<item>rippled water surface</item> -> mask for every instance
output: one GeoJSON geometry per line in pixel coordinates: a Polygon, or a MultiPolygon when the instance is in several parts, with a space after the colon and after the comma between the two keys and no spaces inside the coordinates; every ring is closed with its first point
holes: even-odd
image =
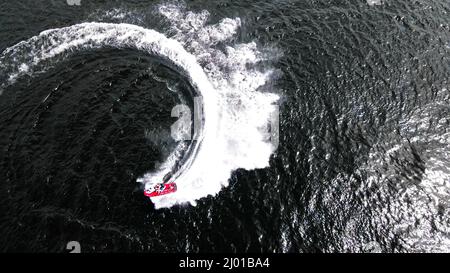
{"type": "Polygon", "coordinates": [[[80,5],[68,5],[66,0],[19,0],[0,2],[0,213],[0,251],[64,252],[68,241],[79,241],[83,252],[247,252],[450,252],[450,84],[450,3],[444,0],[384,1],[379,5],[369,5],[366,0],[204,1],[81,1],[80,5]],[[192,191],[185,191],[175,200],[153,202],[143,195],[143,186],[135,181],[146,173],[156,172],[181,145],[171,137],[170,127],[178,119],[171,115],[172,108],[181,102],[193,106],[191,93],[202,89],[205,78],[215,92],[204,102],[210,114],[219,113],[209,128],[221,128],[214,141],[205,141],[198,152],[199,160],[180,175],[192,191]],[[279,106],[279,147],[272,153],[258,130],[270,113],[274,102],[279,106]],[[171,39],[166,51],[157,43],[141,44],[149,29],[171,39]],[[87,22],[126,23],[134,26],[95,28],[87,22]],[[32,38],[47,30],[83,24],[82,32],[70,28],[32,38]]]}

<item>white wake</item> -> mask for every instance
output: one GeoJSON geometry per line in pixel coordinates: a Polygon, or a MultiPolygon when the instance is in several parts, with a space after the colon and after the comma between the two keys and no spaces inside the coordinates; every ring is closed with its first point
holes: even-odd
{"type": "MultiPolygon", "coordinates": [[[[223,186],[227,186],[231,173],[238,168],[251,169],[267,167],[274,148],[267,136],[267,126],[272,115],[276,110],[277,95],[258,90],[271,79],[272,70],[259,71],[255,65],[265,58],[254,43],[227,46],[224,51],[215,48],[217,43],[226,41],[234,36],[240,25],[240,19],[224,19],[216,25],[205,25],[208,15],[206,11],[196,14],[173,5],[159,6],[159,12],[171,20],[174,35],[171,39],[158,32],[131,24],[85,23],[58,29],[51,29],[7,49],[0,56],[0,74],[2,82],[0,91],[25,75],[32,75],[48,68],[49,64],[81,51],[107,47],[122,48],[130,48],[164,58],[185,72],[193,86],[202,97],[204,120],[202,132],[195,148],[195,156],[188,159],[187,163],[174,174],[179,189],[176,193],[152,199],[156,208],[169,207],[175,204],[190,203],[194,205],[196,200],[209,195],[216,195],[223,186]]],[[[182,143],[178,147],[156,173],[149,173],[144,176],[145,181],[162,181],[163,176],[172,168],[182,143]]]]}

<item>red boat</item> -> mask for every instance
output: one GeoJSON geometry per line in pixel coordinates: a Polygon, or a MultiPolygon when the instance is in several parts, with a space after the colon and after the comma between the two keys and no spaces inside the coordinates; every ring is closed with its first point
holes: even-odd
{"type": "Polygon", "coordinates": [[[144,191],[144,195],[150,197],[155,197],[164,195],[176,192],[177,190],[177,188],[176,183],[172,182],[173,183],[159,183],[148,189],[144,191]]]}

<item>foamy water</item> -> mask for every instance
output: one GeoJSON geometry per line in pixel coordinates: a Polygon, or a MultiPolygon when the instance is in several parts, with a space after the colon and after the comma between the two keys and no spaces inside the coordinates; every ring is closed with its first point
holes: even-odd
{"type": "MultiPolygon", "coordinates": [[[[193,204],[200,198],[216,194],[228,183],[231,173],[238,168],[251,169],[268,167],[269,159],[275,147],[267,136],[267,129],[272,116],[277,110],[278,95],[258,90],[272,78],[273,70],[259,70],[257,64],[266,58],[258,49],[257,43],[239,44],[231,44],[222,51],[214,47],[220,42],[228,42],[237,32],[241,23],[239,18],[226,18],[214,25],[207,25],[208,12],[192,13],[176,5],[164,5],[159,7],[159,12],[171,22],[171,32],[176,33],[170,38],[153,30],[130,24],[116,24],[91,22],[58,29],[51,29],[7,49],[0,56],[1,75],[7,75],[7,80],[0,88],[4,89],[6,85],[12,84],[25,75],[31,76],[52,67],[47,63],[55,62],[82,51],[102,48],[106,46],[118,48],[132,48],[147,54],[155,55],[167,60],[186,73],[192,85],[201,96],[203,104],[203,115],[204,121],[201,132],[193,148],[193,154],[172,177],[178,185],[178,191],[173,194],[152,199],[156,208],[169,207],[176,204],[188,203],[193,204]]],[[[143,181],[148,188],[151,182],[160,182],[173,167],[185,144],[181,143],[156,172],[148,173],[137,181],[143,181]]]]}

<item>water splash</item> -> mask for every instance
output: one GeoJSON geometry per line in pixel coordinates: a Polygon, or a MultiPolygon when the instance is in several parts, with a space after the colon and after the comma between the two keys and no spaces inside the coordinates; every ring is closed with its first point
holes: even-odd
{"type": "MultiPolygon", "coordinates": [[[[123,48],[130,48],[166,59],[185,73],[193,86],[202,97],[204,122],[201,134],[193,147],[194,153],[173,176],[178,185],[178,191],[174,194],[152,199],[156,208],[169,207],[175,204],[188,203],[195,204],[196,200],[209,195],[216,195],[223,186],[227,186],[231,173],[238,168],[251,169],[267,167],[274,148],[267,136],[267,126],[272,115],[276,110],[277,95],[259,91],[272,77],[274,70],[268,69],[261,71],[256,65],[267,57],[259,51],[255,42],[224,47],[223,51],[214,47],[219,43],[227,41],[235,35],[241,23],[239,18],[231,19],[227,18],[214,25],[206,25],[209,14],[205,11],[198,13],[187,11],[181,6],[173,5],[161,5],[158,11],[171,22],[173,36],[169,38],[158,32],[131,24],[85,23],[58,29],[51,29],[7,49],[0,56],[0,75],[2,84],[0,91],[24,75],[30,76],[51,68],[52,64],[78,52],[106,47],[123,48]]],[[[177,148],[160,167],[157,172],[146,174],[140,181],[161,181],[174,164],[185,144],[180,143],[177,148]]]]}

